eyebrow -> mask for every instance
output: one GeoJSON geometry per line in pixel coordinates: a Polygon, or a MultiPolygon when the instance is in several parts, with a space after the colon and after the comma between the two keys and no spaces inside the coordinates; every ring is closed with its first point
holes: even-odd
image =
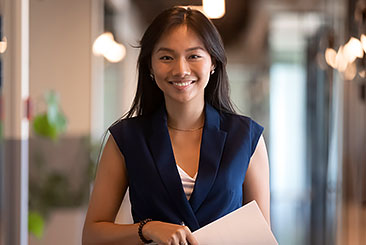
{"type": "MultiPolygon", "coordinates": [[[[160,47],[156,52],[165,51],[169,52],[174,53],[174,50],[169,48],[164,47],[160,47]]],[[[195,47],[189,48],[185,50],[187,52],[197,50],[201,50],[205,51],[205,49],[199,46],[195,47]]]]}

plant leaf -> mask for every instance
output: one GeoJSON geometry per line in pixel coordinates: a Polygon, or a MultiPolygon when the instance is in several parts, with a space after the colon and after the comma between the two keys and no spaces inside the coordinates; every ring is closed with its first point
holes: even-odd
{"type": "Polygon", "coordinates": [[[33,235],[39,239],[40,239],[43,237],[44,229],[44,219],[38,212],[34,211],[29,211],[28,218],[28,231],[33,234],[33,235]]]}

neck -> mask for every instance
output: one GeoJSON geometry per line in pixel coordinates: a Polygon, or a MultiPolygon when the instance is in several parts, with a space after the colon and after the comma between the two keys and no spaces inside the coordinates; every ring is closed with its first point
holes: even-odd
{"type": "Polygon", "coordinates": [[[166,103],[168,125],[175,129],[188,130],[197,129],[203,126],[204,122],[204,101],[198,105],[195,103],[166,103]]]}

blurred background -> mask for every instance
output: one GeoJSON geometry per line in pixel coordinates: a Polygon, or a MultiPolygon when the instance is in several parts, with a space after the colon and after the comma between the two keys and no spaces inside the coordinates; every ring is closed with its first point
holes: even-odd
{"type": "MultiPolygon", "coordinates": [[[[190,5],[203,11],[210,17],[222,35],[228,58],[228,73],[231,85],[231,96],[240,113],[251,117],[265,127],[264,133],[269,153],[271,181],[271,219],[273,232],[280,244],[366,244],[366,0],[360,0],[153,0],[0,0],[0,245],[33,244],[80,244],[82,228],[102,137],[108,126],[123,115],[130,107],[136,87],[136,61],[139,51],[137,46],[144,30],[156,15],[164,9],[176,5],[190,5]]],[[[127,199],[115,221],[121,223],[131,222],[127,199]]]]}

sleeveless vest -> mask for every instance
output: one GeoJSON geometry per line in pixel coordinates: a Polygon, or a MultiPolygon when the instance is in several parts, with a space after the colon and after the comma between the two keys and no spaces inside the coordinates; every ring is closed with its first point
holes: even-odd
{"type": "Polygon", "coordinates": [[[147,218],[166,222],[180,224],[184,223],[193,231],[233,211],[242,206],[243,194],[242,187],[251,156],[254,152],[263,130],[261,126],[248,117],[225,113],[220,113],[206,102],[205,109],[205,122],[202,137],[198,172],[193,192],[189,200],[186,198],[176,164],[168,131],[166,111],[164,105],[151,116],[140,116],[122,120],[111,126],[109,130],[125,159],[127,171],[132,215],[135,223],[147,218]]]}

